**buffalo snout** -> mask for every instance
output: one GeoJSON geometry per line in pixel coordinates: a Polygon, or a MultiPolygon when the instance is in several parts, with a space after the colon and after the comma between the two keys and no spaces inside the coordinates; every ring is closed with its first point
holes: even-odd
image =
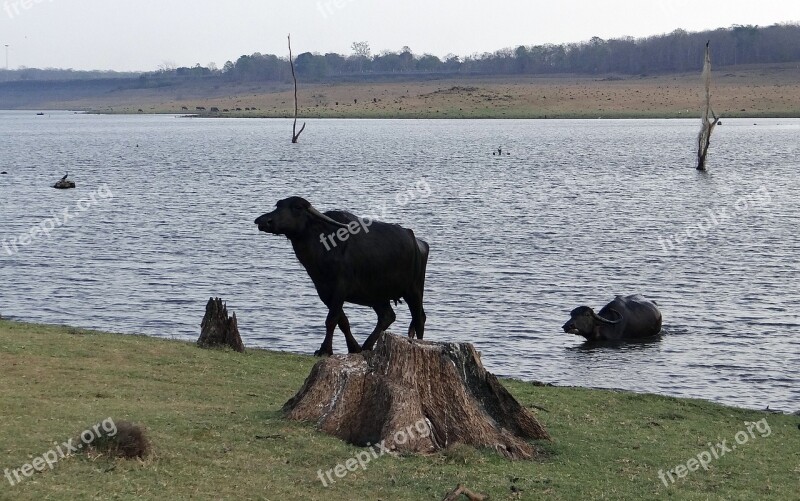
{"type": "Polygon", "coordinates": [[[259,230],[265,232],[274,233],[274,227],[273,222],[272,213],[267,213],[255,219],[254,223],[257,225],[259,230]]]}

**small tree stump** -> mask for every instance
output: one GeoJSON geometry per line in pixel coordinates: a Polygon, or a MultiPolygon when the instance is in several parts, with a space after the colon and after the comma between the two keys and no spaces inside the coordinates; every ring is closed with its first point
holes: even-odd
{"type": "Polygon", "coordinates": [[[235,313],[229,318],[226,306],[220,298],[210,298],[206,307],[206,312],[201,324],[201,334],[196,344],[203,348],[213,347],[226,345],[238,352],[244,352],[244,347],[238,329],[237,319],[235,313]]]}
{"type": "Polygon", "coordinates": [[[384,333],[379,339],[374,349],[357,354],[332,356],[317,362],[299,392],[284,405],[282,410],[287,419],[316,422],[318,429],[361,447],[383,443],[386,450],[414,453],[431,453],[459,443],[494,449],[503,456],[513,459],[531,459],[536,453],[529,439],[549,439],[548,433],[527,408],[520,405],[492,374],[485,370],[475,349],[471,344],[439,343],[415,340],[384,333]]]}

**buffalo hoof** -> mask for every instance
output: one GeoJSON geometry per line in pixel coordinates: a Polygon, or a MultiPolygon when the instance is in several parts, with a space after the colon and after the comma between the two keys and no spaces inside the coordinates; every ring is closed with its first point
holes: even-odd
{"type": "Polygon", "coordinates": [[[327,350],[319,349],[314,352],[314,356],[317,357],[321,357],[332,356],[333,354],[332,350],[327,350]]]}
{"type": "Polygon", "coordinates": [[[362,349],[360,346],[357,345],[353,347],[348,347],[348,353],[350,354],[354,354],[361,353],[362,349]]]}

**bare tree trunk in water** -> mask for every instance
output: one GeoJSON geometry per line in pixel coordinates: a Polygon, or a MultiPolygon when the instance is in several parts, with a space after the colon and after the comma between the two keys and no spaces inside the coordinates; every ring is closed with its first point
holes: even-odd
{"type": "Polygon", "coordinates": [[[697,170],[706,170],[705,166],[707,151],[709,147],[711,134],[715,125],[717,124],[718,118],[711,109],[710,100],[711,61],[710,56],[709,42],[707,42],[705,50],[705,56],[702,76],[705,88],[705,104],[702,119],[702,127],[698,137],[697,170]],[[710,114],[713,119],[708,119],[710,114]]]}
{"type": "Polygon", "coordinates": [[[288,37],[289,57],[292,75],[294,83],[294,103],[295,107],[294,112],[294,117],[292,139],[292,143],[297,143],[300,135],[303,131],[305,127],[305,121],[300,130],[296,133],[296,127],[298,112],[297,89],[297,82],[293,62],[293,58],[291,49],[291,45],[290,34],[288,37]]]}

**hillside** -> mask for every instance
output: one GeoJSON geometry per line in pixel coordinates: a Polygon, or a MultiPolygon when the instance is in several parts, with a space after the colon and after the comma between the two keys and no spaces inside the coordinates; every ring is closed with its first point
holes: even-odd
{"type": "MultiPolygon", "coordinates": [[[[307,118],[590,118],[699,117],[701,85],[698,73],[681,73],[668,75],[625,77],[611,75],[592,77],[570,75],[541,77],[448,77],[419,80],[400,79],[326,84],[301,84],[299,91],[300,116],[307,118]]],[[[130,88],[113,82],[82,89],[73,82],[60,87],[55,82],[27,92],[0,85],[0,109],[67,109],[106,113],[197,113],[206,116],[242,117],[289,117],[293,110],[291,86],[287,84],[248,84],[210,85],[203,82],[184,82],[153,88],[130,88]],[[218,108],[220,113],[210,113],[212,107],[218,108]],[[204,107],[207,111],[197,112],[196,107],[204,107]]],[[[800,117],[800,64],[716,67],[712,84],[712,103],[717,114],[723,117],[800,117]]]]}

